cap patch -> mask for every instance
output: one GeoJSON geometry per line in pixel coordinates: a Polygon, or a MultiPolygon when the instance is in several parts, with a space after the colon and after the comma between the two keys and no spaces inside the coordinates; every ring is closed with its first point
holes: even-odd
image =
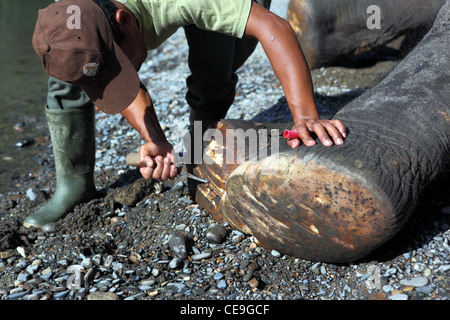
{"type": "Polygon", "coordinates": [[[87,63],[83,68],[83,73],[85,76],[92,77],[96,77],[98,74],[100,64],[95,62],[90,62],[92,63],[87,63]]]}

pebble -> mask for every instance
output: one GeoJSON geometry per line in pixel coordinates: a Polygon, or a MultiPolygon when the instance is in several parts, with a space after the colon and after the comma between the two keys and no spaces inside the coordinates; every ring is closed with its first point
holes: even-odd
{"type": "Polygon", "coordinates": [[[424,286],[428,284],[428,279],[425,277],[413,277],[415,278],[400,280],[400,284],[404,285],[405,286],[409,286],[420,287],[424,286]]]}
{"type": "Polygon", "coordinates": [[[183,259],[183,260],[187,258],[187,251],[186,247],[188,238],[186,234],[182,231],[177,231],[171,235],[168,242],[169,246],[173,252],[178,258],[183,259]]]}
{"type": "Polygon", "coordinates": [[[88,300],[119,300],[119,298],[117,294],[112,292],[103,292],[97,291],[87,295],[86,298],[88,300]]]}
{"type": "Polygon", "coordinates": [[[208,227],[206,234],[206,240],[212,243],[222,243],[224,239],[227,234],[227,231],[223,225],[219,224],[213,224],[208,227]]]}
{"type": "Polygon", "coordinates": [[[221,289],[225,289],[227,286],[227,284],[225,280],[220,280],[217,285],[217,288],[221,289]]]}
{"type": "Polygon", "coordinates": [[[34,201],[36,200],[38,196],[34,189],[30,188],[28,189],[27,189],[26,193],[27,197],[31,200],[29,201],[34,201]]]}
{"type": "Polygon", "coordinates": [[[202,253],[191,255],[191,259],[195,261],[195,260],[199,260],[211,258],[210,257],[213,255],[209,252],[204,252],[206,253],[202,253]]]}
{"type": "Polygon", "coordinates": [[[170,261],[168,266],[169,266],[170,269],[177,269],[181,264],[182,260],[180,258],[176,257],[174,258],[170,261]]]}
{"type": "Polygon", "coordinates": [[[395,294],[391,296],[390,295],[389,300],[408,300],[408,295],[404,294],[395,294]]]}
{"type": "Polygon", "coordinates": [[[157,277],[159,275],[160,271],[159,270],[154,268],[151,272],[153,276],[157,277]]]}
{"type": "Polygon", "coordinates": [[[252,279],[248,281],[248,285],[249,284],[251,288],[257,288],[259,284],[259,282],[256,278],[252,278],[252,279]]]}
{"type": "Polygon", "coordinates": [[[250,271],[248,272],[244,275],[243,280],[244,282],[248,282],[251,278],[252,280],[253,274],[253,273],[254,272],[250,271]]]}
{"type": "Polygon", "coordinates": [[[221,273],[219,272],[215,274],[213,278],[215,279],[213,280],[219,280],[223,278],[225,276],[221,273]]]}
{"type": "Polygon", "coordinates": [[[278,251],[274,250],[272,250],[271,253],[273,257],[277,258],[281,257],[281,255],[278,251]]]}
{"type": "Polygon", "coordinates": [[[156,280],[154,279],[147,279],[143,280],[139,283],[143,286],[153,286],[156,282],[156,280]]]}
{"type": "Polygon", "coordinates": [[[173,292],[178,294],[183,293],[186,289],[186,285],[181,283],[168,283],[166,286],[167,288],[173,292]]]}

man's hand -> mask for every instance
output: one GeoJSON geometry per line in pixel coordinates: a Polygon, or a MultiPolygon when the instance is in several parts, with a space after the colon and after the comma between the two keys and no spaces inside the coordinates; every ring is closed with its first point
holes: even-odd
{"type": "Polygon", "coordinates": [[[175,162],[175,158],[172,152],[173,148],[171,144],[166,140],[160,140],[162,141],[155,142],[151,141],[144,144],[139,148],[139,157],[140,163],[146,165],[139,170],[145,179],[157,179],[166,180],[170,178],[174,178],[177,174],[177,167],[173,163],[175,162]]]}
{"type": "Polygon", "coordinates": [[[346,129],[340,120],[317,120],[309,118],[302,118],[296,121],[292,129],[294,131],[298,131],[299,138],[288,139],[287,143],[292,148],[296,148],[300,146],[302,142],[307,146],[315,145],[316,143],[311,134],[315,133],[323,145],[328,146],[332,146],[333,144],[339,145],[343,145],[343,140],[346,136],[346,129]]]}
{"type": "Polygon", "coordinates": [[[294,31],[288,22],[254,2],[253,3],[244,35],[258,39],[272,65],[274,71],[282,86],[295,123],[293,130],[299,133],[299,139],[289,139],[287,144],[293,148],[300,146],[301,142],[308,146],[316,144],[311,135],[313,132],[325,146],[338,145],[343,143],[342,139],[346,137],[346,128],[339,120],[320,120],[315,103],[312,79],[308,65],[294,31]]]}
{"type": "Polygon", "coordinates": [[[128,121],[140,134],[146,143],[141,146],[139,150],[139,161],[146,167],[141,167],[140,172],[145,179],[158,179],[165,180],[170,178],[174,178],[177,174],[177,169],[174,164],[175,158],[172,153],[173,147],[167,140],[157,118],[151,98],[145,86],[141,85],[141,88],[136,98],[132,104],[121,112],[121,113],[128,121]]]}

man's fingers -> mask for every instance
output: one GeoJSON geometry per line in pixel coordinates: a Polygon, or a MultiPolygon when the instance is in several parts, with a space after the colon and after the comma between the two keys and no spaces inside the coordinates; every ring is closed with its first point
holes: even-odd
{"type": "Polygon", "coordinates": [[[340,131],[333,123],[329,122],[324,122],[324,127],[326,128],[327,132],[327,136],[329,135],[333,140],[336,145],[342,145],[343,143],[343,141],[342,136],[340,131]]]}
{"type": "Polygon", "coordinates": [[[172,178],[176,177],[178,173],[178,169],[177,169],[176,165],[172,164],[170,167],[170,178],[172,178]]]}
{"type": "Polygon", "coordinates": [[[288,146],[295,149],[296,148],[300,146],[301,144],[300,140],[296,138],[291,138],[287,140],[287,142],[288,146]]]}
{"type": "MultiPolygon", "coordinates": [[[[311,130],[314,131],[317,136],[324,146],[332,146],[333,144],[328,133],[329,133],[329,131],[327,132],[326,128],[323,123],[319,122],[315,122],[312,126],[311,130]]],[[[327,128],[328,130],[328,125],[327,128]]]]}
{"type": "Polygon", "coordinates": [[[151,157],[146,156],[146,157],[143,158],[143,160],[141,160],[141,164],[142,163],[146,166],[144,167],[153,168],[155,165],[155,163],[151,157]]]}
{"type": "Polygon", "coordinates": [[[154,169],[153,168],[145,167],[141,167],[140,170],[141,174],[144,178],[148,180],[152,178],[153,173],[154,169]]]}
{"type": "Polygon", "coordinates": [[[336,119],[329,121],[334,124],[334,126],[338,129],[340,133],[343,138],[346,138],[347,134],[347,130],[345,126],[340,120],[336,119]]]}
{"type": "Polygon", "coordinates": [[[293,129],[297,131],[299,138],[297,139],[288,139],[287,144],[292,148],[299,147],[302,141],[306,146],[312,146],[316,144],[316,143],[312,137],[312,133],[316,134],[320,142],[325,146],[332,146],[334,142],[334,144],[339,145],[343,145],[343,140],[346,136],[346,129],[340,120],[314,120],[310,119],[300,123],[296,124],[293,129]]]}
{"type": "Polygon", "coordinates": [[[154,169],[152,176],[152,178],[157,179],[161,179],[162,174],[164,166],[163,160],[162,156],[159,156],[155,157],[156,166],[154,169]]]}
{"type": "Polygon", "coordinates": [[[165,180],[169,179],[170,178],[171,170],[171,160],[169,157],[165,157],[163,161],[163,167],[160,179],[165,180]]]}
{"type": "Polygon", "coordinates": [[[296,127],[297,133],[298,131],[299,138],[305,145],[310,146],[315,145],[316,143],[312,137],[311,138],[310,130],[305,123],[301,125],[297,125],[296,127]]]}

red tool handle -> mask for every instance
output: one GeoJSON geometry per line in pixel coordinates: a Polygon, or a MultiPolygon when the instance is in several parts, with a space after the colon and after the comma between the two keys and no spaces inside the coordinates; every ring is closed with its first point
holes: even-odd
{"type": "Polygon", "coordinates": [[[287,139],[299,138],[298,132],[296,131],[289,130],[285,130],[283,134],[283,137],[287,139]]]}

